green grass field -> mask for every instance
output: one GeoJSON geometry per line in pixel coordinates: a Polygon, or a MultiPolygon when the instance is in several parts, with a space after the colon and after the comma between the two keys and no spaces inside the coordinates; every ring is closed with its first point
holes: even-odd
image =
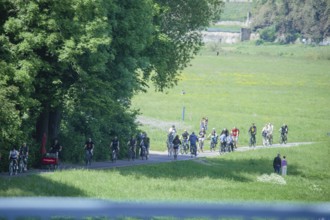
{"type": "MultiPolygon", "coordinates": [[[[220,56],[206,46],[188,68],[183,71],[179,85],[165,93],[155,93],[151,87],[147,94],[139,94],[133,101],[133,106],[140,109],[142,115],[140,119],[146,124],[142,127],[150,136],[152,150],[165,151],[165,138],[169,127],[174,123],[181,133],[184,129],[198,131],[200,118],[209,117],[209,127],[214,127],[219,131],[225,127],[230,128],[237,126],[241,131],[240,146],[247,144],[248,136],[247,131],[251,123],[255,122],[259,130],[257,140],[261,143],[260,129],[265,123],[272,122],[277,132],[282,123],[287,123],[289,127],[289,142],[315,142],[314,144],[285,148],[273,148],[234,153],[212,158],[201,158],[197,160],[103,170],[75,170],[15,177],[0,177],[0,196],[53,196],[86,197],[118,200],[205,201],[279,201],[320,202],[330,201],[330,176],[329,172],[330,128],[329,108],[330,104],[330,47],[279,46],[267,45],[257,47],[248,43],[228,46],[221,45],[220,56]],[[272,160],[278,152],[288,157],[288,177],[272,176],[272,160]],[[185,105],[185,120],[182,122],[182,109],[185,105]],[[185,95],[180,94],[182,90],[186,91],[185,95]]],[[[275,143],[278,139],[278,133],[275,132],[275,143]]]]}
{"type": "Polygon", "coordinates": [[[278,142],[279,136],[278,130],[283,123],[289,124],[289,141],[294,142],[324,141],[329,139],[330,127],[329,109],[330,105],[330,47],[305,47],[300,45],[290,46],[267,45],[257,47],[249,43],[233,46],[221,46],[219,56],[206,47],[192,62],[190,67],[184,70],[181,76],[181,80],[178,86],[164,93],[157,93],[151,88],[147,94],[141,94],[135,97],[133,106],[141,110],[142,116],[142,121],[147,121],[149,125],[142,127],[150,135],[152,142],[152,149],[157,150],[165,150],[165,140],[168,129],[172,124],[176,125],[180,134],[185,128],[189,131],[198,131],[201,117],[209,117],[209,128],[215,128],[219,132],[225,127],[229,129],[237,125],[241,132],[240,145],[247,145],[249,136],[247,131],[252,122],[256,123],[258,130],[258,143],[261,144],[261,130],[265,123],[271,122],[274,126],[275,132],[275,142],[278,142]],[[183,107],[185,107],[185,117],[182,121],[183,107]],[[183,89],[187,93],[184,95],[180,94],[183,89]]]}
{"type": "Polygon", "coordinates": [[[247,17],[248,12],[252,10],[252,3],[246,2],[225,2],[225,7],[223,12],[221,15],[221,21],[245,21],[247,17]]]}

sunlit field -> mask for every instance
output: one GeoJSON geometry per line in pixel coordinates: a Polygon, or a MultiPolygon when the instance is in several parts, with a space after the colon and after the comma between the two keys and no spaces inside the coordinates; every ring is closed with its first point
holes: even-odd
{"type": "Polygon", "coordinates": [[[240,145],[248,145],[248,130],[252,122],[257,124],[258,134],[257,144],[261,144],[261,130],[264,125],[269,122],[274,125],[274,141],[278,144],[280,126],[285,122],[289,127],[289,142],[298,142],[324,141],[329,139],[330,127],[329,109],[330,105],[330,47],[307,47],[302,45],[288,46],[271,45],[255,46],[249,43],[231,46],[217,45],[219,56],[208,47],[204,48],[198,56],[192,61],[191,66],[182,72],[181,79],[177,87],[170,89],[165,93],[156,93],[152,87],[146,94],[141,94],[135,97],[133,106],[141,111],[141,122],[147,124],[141,127],[151,136],[153,150],[165,150],[165,140],[168,129],[173,123],[181,134],[185,128],[190,132],[199,130],[199,124],[202,117],[209,117],[209,128],[215,128],[219,132],[224,128],[230,129],[235,126],[241,130],[240,145]],[[184,96],[182,90],[186,91],[184,96]]]}
{"type": "Polygon", "coordinates": [[[225,127],[229,129],[236,125],[241,131],[239,147],[246,146],[249,137],[247,131],[252,122],[256,123],[258,130],[257,142],[261,144],[261,129],[264,124],[270,122],[275,126],[274,142],[278,143],[279,134],[278,130],[283,123],[287,123],[289,127],[289,142],[314,142],[310,144],[284,148],[280,147],[238,152],[207,158],[199,158],[195,160],[171,162],[162,164],[100,170],[71,170],[12,177],[0,177],[0,197],[17,196],[56,196],[97,198],[123,201],[200,201],[204,202],[221,201],[249,201],[280,202],[284,201],[301,202],[330,202],[329,152],[330,148],[330,120],[329,116],[330,98],[330,71],[329,47],[279,46],[269,45],[257,47],[248,43],[231,46],[218,45],[219,56],[207,47],[192,61],[191,66],[183,71],[179,85],[162,93],[156,93],[151,87],[147,94],[140,94],[133,99],[133,107],[141,110],[139,120],[144,124],[141,128],[147,132],[151,139],[151,150],[165,151],[165,141],[168,128],[174,124],[180,133],[185,130],[198,132],[201,117],[209,117],[209,129],[214,128],[219,132],[225,127]],[[272,161],[277,152],[288,157],[288,176],[273,175],[272,161]],[[182,114],[183,106],[185,110],[184,119],[182,114]]]}

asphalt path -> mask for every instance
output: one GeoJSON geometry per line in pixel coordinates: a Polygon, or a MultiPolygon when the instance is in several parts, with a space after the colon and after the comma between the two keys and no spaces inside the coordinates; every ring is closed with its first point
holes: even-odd
{"type": "MultiPolygon", "coordinates": [[[[125,159],[115,161],[117,162],[108,161],[98,162],[94,162],[89,166],[87,167],[82,164],[79,165],[75,164],[62,163],[57,171],[69,169],[107,169],[123,167],[142,165],[149,164],[154,164],[170,162],[176,161],[195,160],[199,158],[210,157],[224,157],[227,153],[220,155],[218,150],[216,151],[210,152],[210,150],[204,150],[204,152],[199,152],[197,157],[191,157],[190,153],[186,154],[179,154],[176,160],[172,157],[168,156],[167,151],[160,152],[158,151],[150,151],[150,155],[148,160],[144,160],[140,159],[131,160],[125,159]]],[[[274,144],[271,146],[261,146],[251,147],[245,146],[239,147],[233,152],[242,152],[252,150],[264,149],[269,148],[280,148],[295,147],[306,144],[310,144],[313,142],[302,142],[300,143],[274,144]]],[[[31,169],[24,173],[16,175],[19,176],[26,175],[36,173],[48,173],[52,171],[45,169],[31,169]]],[[[9,176],[7,172],[0,174],[0,176],[9,176]]],[[[210,146],[206,146],[207,147],[203,149],[208,149],[210,146]]]]}

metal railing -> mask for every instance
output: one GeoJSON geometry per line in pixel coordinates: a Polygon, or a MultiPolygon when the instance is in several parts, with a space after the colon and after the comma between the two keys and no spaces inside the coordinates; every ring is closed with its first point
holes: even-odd
{"type": "Polygon", "coordinates": [[[244,203],[202,203],[180,202],[171,203],[159,202],[118,202],[106,200],[79,198],[41,197],[31,197],[17,198],[0,198],[0,218],[5,219],[13,219],[36,218],[41,219],[62,218],[78,219],[102,217],[105,218],[123,218],[127,217],[139,219],[150,219],[154,217],[177,218],[181,219],[188,218],[219,219],[223,218],[230,219],[253,219],[257,218],[286,219],[312,219],[325,220],[330,219],[330,203],[309,204],[301,203],[288,203],[284,202],[272,204],[270,203],[260,203],[254,202],[244,203]]]}

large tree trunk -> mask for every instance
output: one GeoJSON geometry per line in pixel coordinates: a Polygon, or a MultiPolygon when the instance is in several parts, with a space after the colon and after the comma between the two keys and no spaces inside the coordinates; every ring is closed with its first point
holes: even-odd
{"type": "Polygon", "coordinates": [[[61,109],[59,108],[55,108],[57,109],[52,110],[49,115],[49,124],[48,128],[49,138],[52,140],[56,138],[58,138],[59,133],[60,129],[61,115],[61,109]]]}
{"type": "Polygon", "coordinates": [[[49,107],[44,107],[42,112],[40,114],[38,120],[37,118],[36,129],[36,140],[39,144],[40,143],[42,142],[43,134],[45,133],[47,136],[48,138],[48,134],[49,130],[48,131],[49,125],[49,107]]]}
{"type": "Polygon", "coordinates": [[[46,142],[50,143],[56,138],[58,137],[59,132],[60,128],[61,116],[61,108],[57,108],[52,110],[51,111],[49,106],[45,107],[44,107],[37,121],[36,126],[36,139],[39,144],[40,142],[41,144],[44,133],[45,133],[48,141],[46,142]]]}

